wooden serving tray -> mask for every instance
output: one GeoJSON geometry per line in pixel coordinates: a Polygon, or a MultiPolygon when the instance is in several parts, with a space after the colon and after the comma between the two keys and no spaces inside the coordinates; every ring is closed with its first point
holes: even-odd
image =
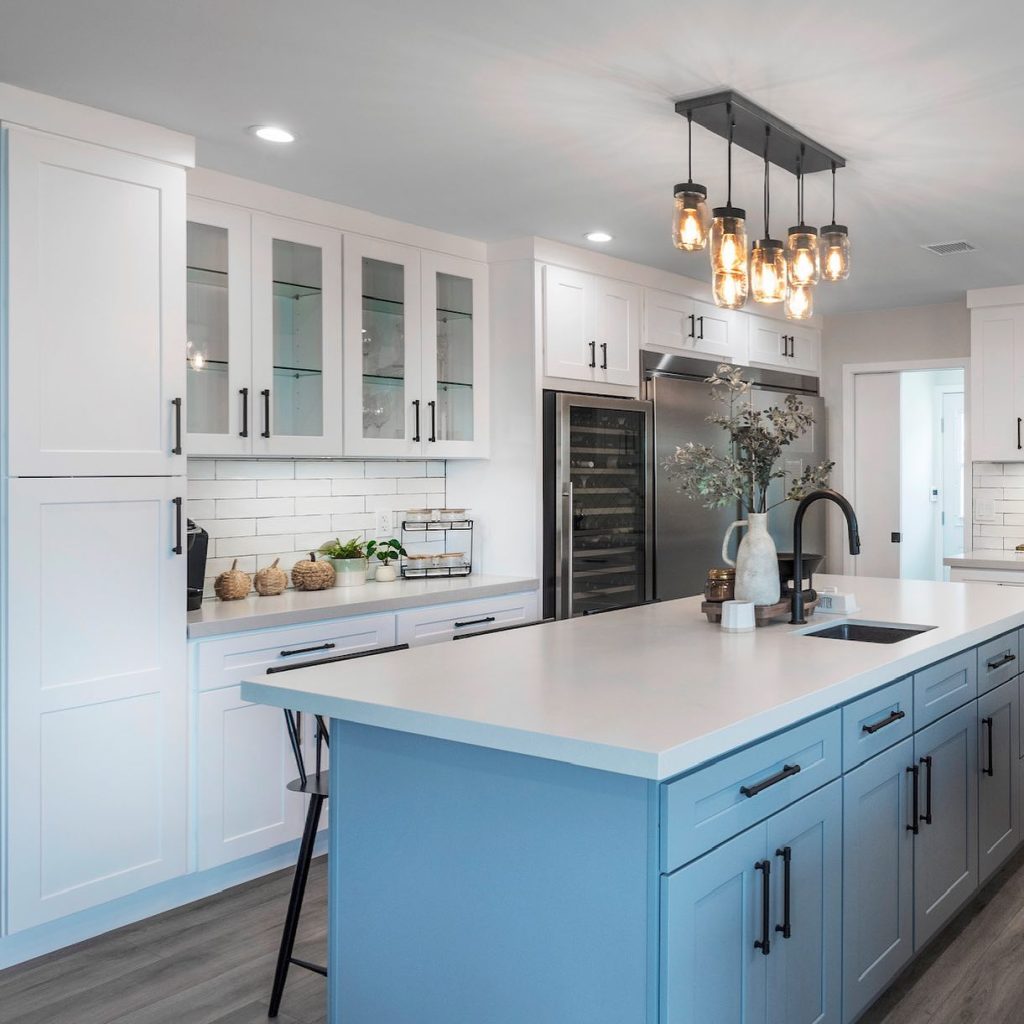
{"type": "MultiPolygon", "coordinates": [[[[791,614],[791,601],[787,599],[772,605],[755,606],[755,626],[764,626],[791,614]]],[[[704,601],[700,609],[711,623],[720,623],[722,616],[721,603],[704,601]]],[[[804,606],[805,617],[809,617],[813,614],[817,604],[817,597],[812,600],[806,600],[804,606]]]]}

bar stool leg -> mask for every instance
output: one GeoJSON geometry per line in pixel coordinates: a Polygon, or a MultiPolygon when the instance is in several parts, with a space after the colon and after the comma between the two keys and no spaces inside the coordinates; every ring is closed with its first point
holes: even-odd
{"type": "Polygon", "coordinates": [[[291,960],[321,812],[326,797],[314,794],[310,798],[307,814],[278,957],[268,1016],[273,1019],[278,1013],[291,960]]]}

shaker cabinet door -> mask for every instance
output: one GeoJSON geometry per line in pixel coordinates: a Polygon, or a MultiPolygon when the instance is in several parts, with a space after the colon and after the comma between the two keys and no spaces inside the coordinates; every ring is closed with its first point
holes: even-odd
{"type": "Polygon", "coordinates": [[[594,381],[597,364],[596,339],[593,335],[591,307],[592,303],[592,291],[591,276],[582,272],[555,266],[545,266],[543,272],[544,371],[546,376],[585,381],[594,381]]]}
{"type": "Polygon", "coordinates": [[[640,382],[638,369],[640,322],[641,290],[638,286],[616,280],[597,277],[592,279],[593,339],[596,343],[595,380],[611,384],[636,386],[640,382]]]}
{"type": "Polygon", "coordinates": [[[13,476],[87,476],[184,474],[185,320],[185,170],[131,154],[18,128],[6,129],[7,274],[7,318],[9,377],[17,386],[8,389],[9,473],[13,476]]]}
{"type": "Polygon", "coordinates": [[[1019,680],[1015,678],[982,695],[978,701],[978,794],[979,884],[983,884],[1017,847],[1020,838],[1018,757],[1019,703],[1019,680]]]}
{"type": "Polygon", "coordinates": [[[1020,306],[974,308],[971,315],[971,440],[972,458],[977,461],[999,462],[1021,460],[1024,449],[1024,424],[1024,393],[1020,382],[1024,367],[1024,307],[1020,306]]]}

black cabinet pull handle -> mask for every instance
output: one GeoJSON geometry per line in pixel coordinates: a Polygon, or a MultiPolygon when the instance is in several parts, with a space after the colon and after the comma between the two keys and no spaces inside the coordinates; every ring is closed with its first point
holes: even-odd
{"type": "Polygon", "coordinates": [[[608,368],[608,343],[601,343],[602,355],[602,361],[601,368],[607,370],[608,368]]]}
{"type": "Polygon", "coordinates": [[[420,425],[420,400],[417,399],[412,401],[415,416],[414,423],[414,434],[412,441],[416,443],[420,442],[421,438],[420,425]]]}
{"type": "Polygon", "coordinates": [[[781,771],[754,785],[749,787],[745,786],[740,786],[740,793],[746,797],[750,798],[800,772],[801,768],[799,764],[790,765],[786,764],[781,771]]]}
{"type": "Polygon", "coordinates": [[[322,644],[296,649],[286,649],[279,652],[279,657],[289,657],[324,650],[330,650],[335,648],[336,644],[332,642],[326,642],[322,644]]]}
{"type": "Polygon", "coordinates": [[[982,773],[990,777],[994,776],[993,732],[994,720],[991,716],[982,719],[982,723],[986,727],[987,737],[987,764],[982,773]]]}
{"type": "Polygon", "coordinates": [[[912,824],[906,826],[907,830],[912,831],[915,835],[919,834],[919,788],[918,784],[919,780],[919,768],[916,763],[913,766],[906,768],[906,772],[912,775],[913,779],[912,806],[912,824]]]}
{"type": "Polygon", "coordinates": [[[789,338],[790,345],[790,349],[789,354],[791,358],[795,358],[795,336],[790,335],[789,338]]]}
{"type": "Polygon", "coordinates": [[[780,336],[781,344],[781,354],[784,358],[788,356],[788,335],[784,334],[780,336]]]}
{"type": "Polygon", "coordinates": [[[932,825],[932,758],[929,754],[919,759],[926,769],[926,809],[925,814],[920,817],[928,825],[932,825]]]}
{"type": "Polygon", "coordinates": [[[1017,449],[1021,451],[1022,445],[1021,438],[1021,434],[1022,418],[1018,416],[1017,421],[1017,449]]]}
{"type": "Polygon", "coordinates": [[[862,726],[862,731],[870,735],[889,725],[906,717],[905,712],[901,710],[895,710],[884,718],[874,723],[866,724],[862,726]]]}
{"type": "Polygon", "coordinates": [[[760,950],[764,956],[768,956],[771,950],[770,937],[770,875],[771,865],[768,859],[755,863],[755,870],[762,871],[762,938],[754,942],[754,948],[760,950]]]}
{"type": "Polygon", "coordinates": [[[183,554],[182,512],[183,499],[179,496],[171,500],[175,507],[175,518],[176,522],[175,529],[176,542],[171,551],[176,555],[183,554]]]}
{"type": "Polygon", "coordinates": [[[239,394],[242,400],[242,426],[238,436],[245,438],[249,437],[248,428],[249,392],[249,387],[244,387],[239,390],[239,394]]]}
{"type": "Polygon", "coordinates": [[[371,656],[405,650],[410,646],[406,643],[391,646],[332,655],[304,662],[270,666],[266,670],[267,675],[307,669],[312,667],[349,661],[371,656]]]}
{"type": "Polygon", "coordinates": [[[697,340],[704,340],[704,316],[702,315],[697,318],[697,322],[699,326],[699,331],[698,335],[697,340]]]}
{"type": "Polygon", "coordinates": [[[775,925],[775,931],[781,933],[784,939],[791,939],[791,866],[792,852],[791,847],[786,846],[776,850],[776,856],[783,858],[783,925],[775,925]]]}
{"type": "Polygon", "coordinates": [[[991,671],[1003,666],[1016,660],[1016,655],[1010,652],[1008,652],[1000,658],[994,659],[987,661],[987,669],[991,671]]]}
{"type": "Polygon", "coordinates": [[[591,353],[590,368],[596,368],[596,340],[592,340],[588,343],[590,348],[591,353]]]}
{"type": "Polygon", "coordinates": [[[181,419],[182,407],[182,399],[179,397],[171,400],[174,412],[175,443],[171,450],[172,454],[177,455],[182,454],[182,423],[181,419]]]}
{"type": "Polygon", "coordinates": [[[269,439],[271,435],[270,426],[270,389],[262,389],[261,394],[263,399],[264,411],[264,428],[261,434],[262,437],[269,439]]]}
{"type": "Polygon", "coordinates": [[[496,616],[488,616],[477,619],[455,622],[453,628],[458,629],[471,626],[490,623],[496,621],[496,616]]]}
{"type": "Polygon", "coordinates": [[[437,441],[436,432],[436,401],[432,400],[427,403],[430,407],[431,427],[431,432],[428,440],[433,443],[437,441]]]}
{"type": "Polygon", "coordinates": [[[691,313],[688,317],[689,321],[690,321],[689,338],[694,339],[696,331],[695,324],[696,319],[695,314],[691,313]]]}

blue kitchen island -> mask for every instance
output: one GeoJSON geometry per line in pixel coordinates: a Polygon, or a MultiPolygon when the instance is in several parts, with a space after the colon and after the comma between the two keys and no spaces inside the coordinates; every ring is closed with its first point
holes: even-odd
{"type": "Polygon", "coordinates": [[[687,599],[248,680],[243,698],[331,717],[329,1020],[334,1024],[728,1024],[755,1021],[801,1024],[854,1021],[1020,843],[1020,630],[1024,623],[1024,593],[983,585],[821,577],[819,583],[857,590],[861,621],[912,626],[922,631],[895,644],[867,643],[808,636],[837,620],[819,616],[804,628],[778,624],[745,635],[726,635],[700,617],[699,599],[687,599]]]}

